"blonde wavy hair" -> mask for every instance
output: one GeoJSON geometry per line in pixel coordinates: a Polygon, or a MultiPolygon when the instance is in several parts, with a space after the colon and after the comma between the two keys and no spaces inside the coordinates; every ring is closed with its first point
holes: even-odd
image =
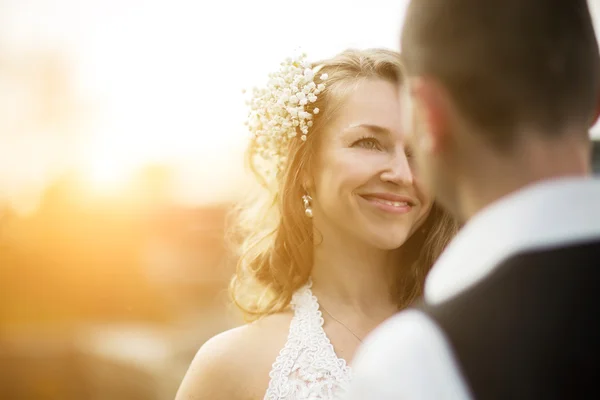
{"type": "MultiPolygon", "coordinates": [[[[316,116],[305,143],[294,139],[289,146],[288,160],[285,168],[278,175],[274,183],[269,183],[261,173],[254,160],[255,149],[250,145],[247,152],[248,166],[258,184],[254,193],[238,204],[234,210],[229,239],[235,250],[238,261],[236,272],[230,284],[230,294],[233,302],[243,313],[246,321],[252,321],[266,315],[283,311],[288,307],[293,293],[308,281],[312,269],[314,240],[311,220],[305,216],[302,197],[305,193],[302,186],[305,176],[312,176],[315,153],[318,149],[320,133],[328,122],[336,115],[336,111],[358,84],[365,79],[382,79],[400,86],[403,82],[402,64],[398,53],[382,49],[348,50],[330,59],[313,64],[313,68],[320,67],[319,73],[328,73],[326,89],[319,95],[314,105],[322,111],[316,116]]],[[[456,230],[456,223],[435,204],[422,228],[412,235],[402,247],[402,266],[398,268],[397,276],[392,289],[400,310],[407,306],[422,293],[425,276],[440,253],[456,230]]]]}

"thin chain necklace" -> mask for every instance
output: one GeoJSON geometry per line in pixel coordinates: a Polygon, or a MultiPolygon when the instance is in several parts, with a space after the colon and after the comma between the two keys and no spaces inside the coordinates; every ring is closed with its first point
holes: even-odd
{"type": "Polygon", "coordinates": [[[341,325],[348,331],[361,343],[363,343],[363,340],[355,333],[345,324],[332,315],[326,308],[319,304],[320,308],[324,311],[334,320],[341,325]]]}

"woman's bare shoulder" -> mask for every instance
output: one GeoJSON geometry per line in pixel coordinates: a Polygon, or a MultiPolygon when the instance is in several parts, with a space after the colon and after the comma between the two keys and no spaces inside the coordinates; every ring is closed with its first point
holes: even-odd
{"type": "Polygon", "coordinates": [[[197,353],[189,368],[178,392],[176,400],[209,399],[229,399],[233,400],[262,399],[267,388],[271,366],[280,350],[284,346],[291,319],[287,312],[269,316],[253,323],[241,326],[222,333],[215,336],[206,342],[197,353]]]}

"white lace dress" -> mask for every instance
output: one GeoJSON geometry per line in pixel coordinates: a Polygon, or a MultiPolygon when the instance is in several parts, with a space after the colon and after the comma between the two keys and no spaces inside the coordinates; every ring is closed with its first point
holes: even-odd
{"type": "Polygon", "coordinates": [[[311,284],[309,283],[294,294],[291,303],[294,313],[287,341],[273,365],[270,374],[270,382],[264,400],[330,400],[339,398],[346,388],[352,377],[352,371],[345,361],[337,357],[333,347],[323,328],[323,320],[317,299],[310,290],[311,284]]]}

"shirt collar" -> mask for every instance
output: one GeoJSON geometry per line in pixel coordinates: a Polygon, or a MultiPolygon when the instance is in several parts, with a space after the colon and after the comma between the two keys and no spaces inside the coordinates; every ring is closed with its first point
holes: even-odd
{"type": "Polygon", "coordinates": [[[497,201],[480,212],[469,221],[451,242],[435,264],[427,279],[425,289],[425,301],[433,304],[445,301],[474,285],[491,272],[504,260],[512,255],[529,250],[537,250],[587,241],[600,240],[600,180],[592,178],[570,178],[541,182],[527,187],[497,201]]]}

